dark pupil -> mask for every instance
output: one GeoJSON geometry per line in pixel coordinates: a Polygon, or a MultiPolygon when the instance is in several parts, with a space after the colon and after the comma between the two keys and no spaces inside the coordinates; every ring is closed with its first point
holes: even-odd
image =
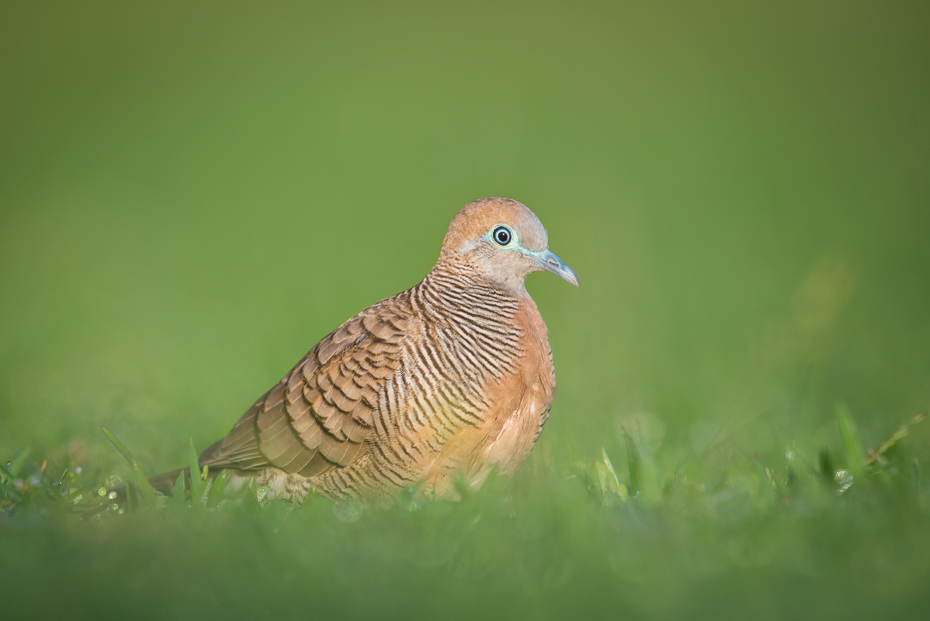
{"type": "Polygon", "coordinates": [[[504,228],[499,228],[494,232],[495,239],[499,244],[504,245],[508,244],[510,240],[510,234],[508,230],[504,228]]]}

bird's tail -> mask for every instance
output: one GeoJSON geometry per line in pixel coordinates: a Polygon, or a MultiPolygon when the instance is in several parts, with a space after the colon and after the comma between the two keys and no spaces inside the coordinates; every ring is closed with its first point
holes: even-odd
{"type": "Polygon", "coordinates": [[[183,485],[186,491],[190,486],[190,468],[179,468],[178,470],[174,470],[149,478],[149,484],[163,494],[169,497],[174,491],[174,484],[178,479],[178,474],[184,473],[183,485]]]}
{"type": "MultiPolygon", "coordinates": [[[[186,491],[190,490],[190,468],[183,468],[174,470],[149,478],[150,485],[155,489],[166,495],[171,495],[179,475],[183,472],[183,483],[186,491]]],[[[209,462],[209,456],[223,441],[218,441],[202,453],[198,459],[198,467],[203,467],[204,462],[209,462]]],[[[211,479],[218,474],[220,470],[209,470],[208,475],[211,479]]]]}

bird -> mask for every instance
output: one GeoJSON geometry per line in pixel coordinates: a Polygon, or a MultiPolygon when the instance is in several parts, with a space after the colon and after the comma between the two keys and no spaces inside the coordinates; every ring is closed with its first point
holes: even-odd
{"type": "MultiPolygon", "coordinates": [[[[249,480],[268,489],[266,496],[302,503],[310,491],[337,502],[388,500],[402,489],[413,489],[425,498],[458,498],[461,482],[476,490],[495,468],[503,476],[512,475],[527,458],[546,423],[555,394],[556,382],[547,327],[524,284],[527,274],[546,270],[578,287],[577,274],[548,248],[548,233],[536,215],[520,201],[492,196],[471,202],[459,210],[448,226],[436,264],[416,286],[375,304],[353,316],[315,345],[282,379],[252,405],[227,434],[199,455],[198,465],[215,474],[225,469],[240,484],[249,480]]],[[[153,486],[167,491],[180,470],[151,479],[153,486]]]]}

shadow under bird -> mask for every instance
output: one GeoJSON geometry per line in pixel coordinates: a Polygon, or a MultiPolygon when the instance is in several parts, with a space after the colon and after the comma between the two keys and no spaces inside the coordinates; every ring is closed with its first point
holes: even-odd
{"type": "MultiPolygon", "coordinates": [[[[507,198],[484,198],[461,208],[448,228],[437,263],[420,283],[355,315],[322,340],[240,418],[228,435],[201,453],[198,464],[270,487],[270,495],[302,502],[310,489],[333,500],[388,498],[402,488],[417,487],[425,497],[456,497],[454,477],[477,488],[494,468],[509,476],[524,462],[546,423],[556,384],[546,325],[523,283],[529,273],[546,270],[577,286],[577,274],[548,249],[547,233],[535,214],[521,203],[507,198]]],[[[177,476],[178,470],[152,479],[153,486],[168,491],[177,476]]]]}

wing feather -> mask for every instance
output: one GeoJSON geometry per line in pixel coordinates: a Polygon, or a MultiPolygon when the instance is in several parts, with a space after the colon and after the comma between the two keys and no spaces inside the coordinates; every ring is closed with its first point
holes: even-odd
{"type": "Polygon", "coordinates": [[[244,414],[226,437],[209,448],[200,456],[200,464],[216,468],[250,470],[272,467],[310,477],[350,465],[368,450],[368,440],[374,427],[374,416],[382,386],[400,367],[400,343],[410,324],[410,311],[395,296],[356,315],[318,343],[291,371],[244,414]]]}

